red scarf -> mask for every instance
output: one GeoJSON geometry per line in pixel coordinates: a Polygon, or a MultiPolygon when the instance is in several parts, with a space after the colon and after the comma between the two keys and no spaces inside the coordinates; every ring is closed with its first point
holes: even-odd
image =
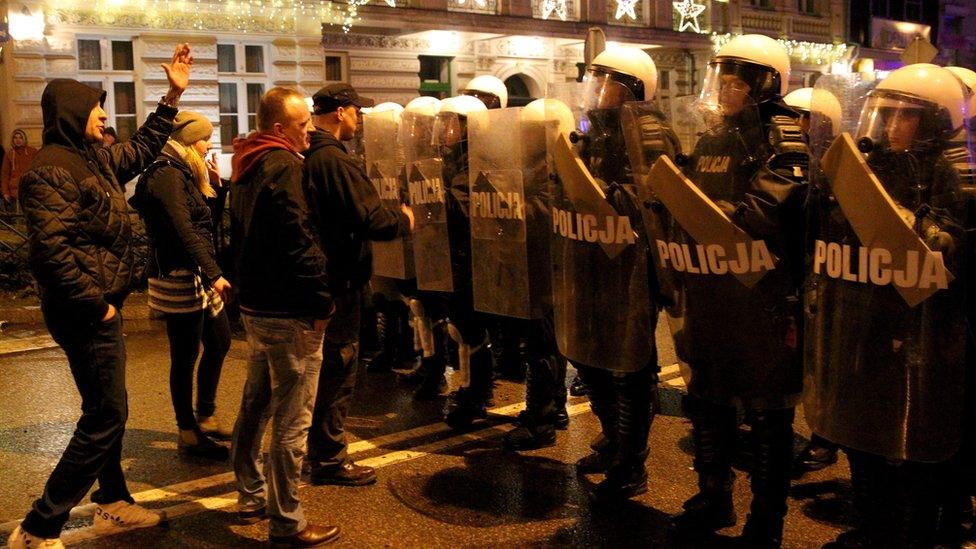
{"type": "Polygon", "coordinates": [[[254,132],[247,137],[235,139],[233,143],[234,153],[232,160],[232,167],[231,182],[236,183],[258,164],[259,160],[266,154],[276,150],[287,150],[300,159],[304,158],[287,139],[266,133],[254,132]]]}

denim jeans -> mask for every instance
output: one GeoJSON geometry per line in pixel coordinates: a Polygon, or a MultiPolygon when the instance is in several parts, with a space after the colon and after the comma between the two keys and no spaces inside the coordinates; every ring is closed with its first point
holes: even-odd
{"type": "Polygon", "coordinates": [[[307,524],[298,496],[298,489],[322,359],[323,332],[314,330],[312,319],[262,317],[242,315],[249,345],[248,373],[239,415],[235,426],[232,451],[240,505],[244,509],[256,509],[266,505],[270,519],[269,534],[273,536],[288,536],[304,530],[307,524]],[[269,418],[273,424],[268,463],[264,463],[261,444],[269,418]]]}
{"type": "Polygon", "coordinates": [[[308,437],[309,460],[313,470],[337,468],[347,459],[347,444],[344,425],[353,396],[358,366],[359,335],[361,314],[361,291],[349,291],[335,295],[336,311],[325,332],[322,369],[319,380],[311,430],[308,437]]]}
{"type": "Polygon", "coordinates": [[[54,340],[60,345],[67,356],[71,372],[82,399],[82,414],[72,438],[46,484],[42,496],[36,500],[22,525],[23,529],[36,536],[55,538],[59,536],[72,508],[82,500],[97,479],[100,487],[91,496],[92,502],[105,503],[131,499],[120,463],[122,443],[128,411],[125,378],[126,353],[122,333],[121,310],[108,322],[79,320],[72,312],[44,305],[42,309],[47,326],[54,340]]]}

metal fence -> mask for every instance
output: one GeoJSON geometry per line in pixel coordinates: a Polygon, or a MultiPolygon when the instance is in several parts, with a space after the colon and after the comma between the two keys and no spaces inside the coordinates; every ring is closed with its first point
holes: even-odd
{"type": "MultiPolygon", "coordinates": [[[[32,289],[35,285],[28,266],[28,239],[26,223],[23,214],[0,212],[0,290],[19,292],[32,289]]],[[[135,256],[136,288],[144,287],[146,283],[146,267],[150,248],[144,225],[137,212],[130,208],[129,213],[132,224],[133,249],[135,256]]],[[[219,208],[213,213],[221,219],[215,231],[214,240],[218,258],[224,258],[229,238],[229,211],[224,208],[219,208]]]]}

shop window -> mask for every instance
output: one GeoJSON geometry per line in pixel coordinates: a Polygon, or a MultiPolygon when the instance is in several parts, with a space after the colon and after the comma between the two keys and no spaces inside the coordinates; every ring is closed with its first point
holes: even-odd
{"type": "Polygon", "coordinates": [[[78,52],[79,70],[102,70],[101,49],[100,40],[84,39],[77,40],[78,52]]]}

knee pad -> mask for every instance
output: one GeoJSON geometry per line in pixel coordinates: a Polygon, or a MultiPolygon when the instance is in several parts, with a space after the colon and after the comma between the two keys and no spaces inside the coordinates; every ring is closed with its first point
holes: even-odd
{"type": "Polygon", "coordinates": [[[447,323],[447,330],[449,337],[458,344],[458,358],[461,378],[461,387],[469,387],[471,382],[470,371],[470,358],[472,353],[472,349],[470,345],[464,343],[462,335],[459,329],[452,323],[447,323]]]}

